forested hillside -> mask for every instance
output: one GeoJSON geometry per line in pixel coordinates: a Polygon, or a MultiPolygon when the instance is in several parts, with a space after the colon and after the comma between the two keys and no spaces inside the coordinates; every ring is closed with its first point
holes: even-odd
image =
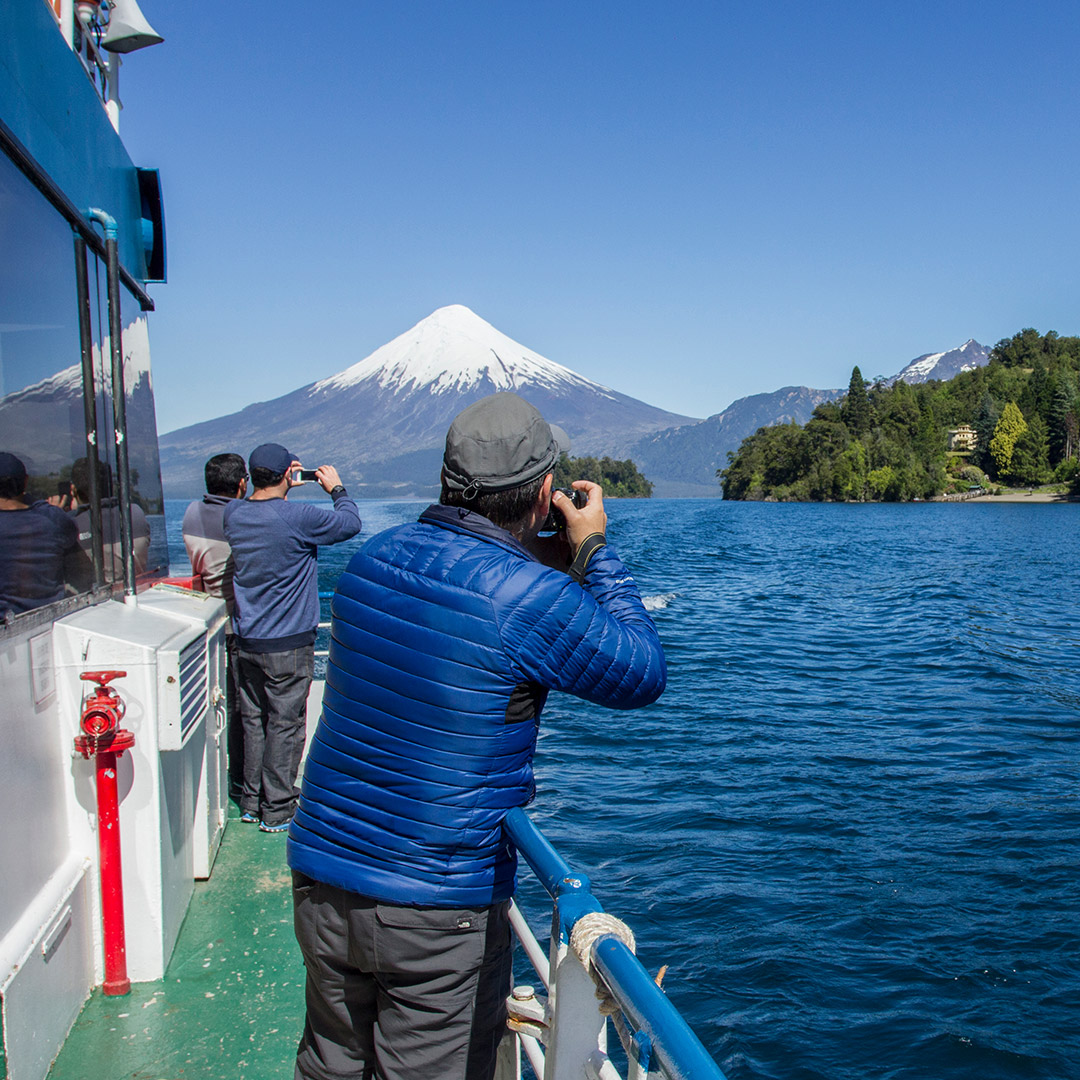
{"type": "Polygon", "coordinates": [[[1065,337],[1028,328],[994,346],[989,364],[942,382],[867,386],[857,366],[853,371],[846,397],[818,406],[805,426],[791,424],[761,429],[743,441],[725,470],[718,470],[725,498],[791,501],[897,501],[926,498],[988,482],[1027,485],[1078,480],[1080,440],[1080,337],[1065,337]],[[975,428],[976,447],[968,453],[949,453],[949,431],[964,425],[975,428]]]}

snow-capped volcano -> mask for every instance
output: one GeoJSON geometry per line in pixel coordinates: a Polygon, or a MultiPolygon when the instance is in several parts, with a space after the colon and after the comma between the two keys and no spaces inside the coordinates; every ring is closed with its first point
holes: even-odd
{"type": "Polygon", "coordinates": [[[463,305],[452,305],[441,308],[352,367],[312,385],[311,394],[344,390],[368,382],[396,393],[466,393],[481,385],[500,391],[516,392],[542,386],[553,391],[576,389],[612,392],[519,344],[463,305]]]}
{"type": "Polygon", "coordinates": [[[472,402],[497,391],[514,391],[536,406],[548,420],[563,427],[572,438],[572,453],[624,458],[641,435],[688,422],[690,418],[663,411],[594,382],[516,342],[463,305],[443,307],[352,366],[270,402],[254,404],[237,413],[161,436],[163,477],[170,493],[194,493],[200,489],[203,464],[211,455],[229,450],[246,455],[261,442],[279,441],[308,465],[334,464],[348,486],[361,494],[382,497],[393,494],[431,494],[436,491],[446,431],[454,416],[472,402]]]}

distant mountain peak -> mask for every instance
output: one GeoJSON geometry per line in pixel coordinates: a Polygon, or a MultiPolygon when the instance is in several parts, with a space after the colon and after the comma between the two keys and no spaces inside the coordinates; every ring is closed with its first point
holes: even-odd
{"type": "Polygon", "coordinates": [[[899,380],[911,384],[926,382],[932,379],[947,380],[958,374],[984,365],[988,362],[990,350],[972,338],[961,345],[942,352],[926,354],[916,358],[907,365],[896,375],[884,381],[885,385],[891,386],[899,380]]]}
{"type": "Polygon", "coordinates": [[[339,391],[366,382],[395,392],[460,393],[481,385],[489,385],[497,391],[514,391],[539,385],[553,389],[587,388],[609,394],[611,389],[592,382],[514,341],[462,304],[442,307],[362,360],[339,373],[310,386],[311,394],[339,391]]]}

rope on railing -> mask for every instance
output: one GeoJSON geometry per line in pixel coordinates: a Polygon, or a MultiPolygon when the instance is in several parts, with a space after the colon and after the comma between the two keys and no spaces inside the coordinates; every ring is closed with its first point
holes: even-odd
{"type": "Polygon", "coordinates": [[[606,912],[590,912],[580,917],[573,926],[570,941],[571,948],[594,982],[596,996],[600,1004],[600,1012],[607,1016],[617,1016],[622,1011],[596,969],[592,959],[593,945],[603,937],[613,936],[624,943],[633,952],[637,951],[633,933],[624,922],[606,912]]]}

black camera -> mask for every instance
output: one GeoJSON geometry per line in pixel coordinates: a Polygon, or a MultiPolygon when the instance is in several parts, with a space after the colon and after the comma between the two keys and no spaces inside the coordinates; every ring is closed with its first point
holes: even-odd
{"type": "MultiPolygon", "coordinates": [[[[565,517],[555,506],[553,501],[548,515],[541,527],[541,532],[565,531],[566,526],[565,517]]],[[[588,495],[586,491],[569,488],[553,489],[552,495],[557,490],[572,500],[574,506],[578,509],[584,508],[588,501],[588,495]]]]}

